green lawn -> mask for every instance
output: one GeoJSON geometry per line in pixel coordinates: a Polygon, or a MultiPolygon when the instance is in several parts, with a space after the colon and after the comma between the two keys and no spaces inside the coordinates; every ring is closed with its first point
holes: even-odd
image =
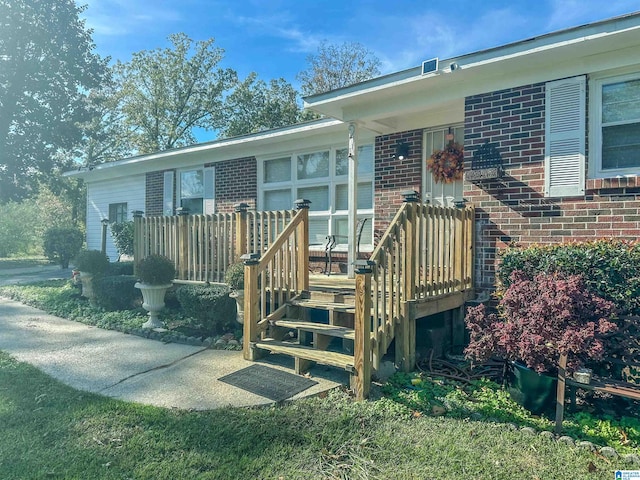
{"type": "Polygon", "coordinates": [[[54,380],[29,365],[17,362],[0,351],[0,479],[273,479],[332,478],[365,479],[559,479],[614,479],[613,470],[635,468],[621,460],[607,460],[594,453],[514,430],[506,424],[417,415],[410,410],[388,399],[357,403],[341,392],[277,407],[253,409],[225,409],[207,412],[186,412],[132,404],[77,391],[54,380]]]}
{"type": "Polygon", "coordinates": [[[47,258],[37,256],[39,257],[28,257],[8,258],[0,257],[0,271],[17,268],[23,268],[34,267],[51,264],[47,258]]]}

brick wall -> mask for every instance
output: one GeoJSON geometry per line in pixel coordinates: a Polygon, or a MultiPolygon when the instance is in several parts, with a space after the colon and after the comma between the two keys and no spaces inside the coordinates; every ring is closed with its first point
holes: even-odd
{"type": "Polygon", "coordinates": [[[512,242],[524,246],[588,240],[613,237],[635,239],[640,235],[640,181],[636,179],[613,179],[587,180],[586,193],[583,197],[561,198],[544,198],[545,89],[544,84],[536,84],[469,97],[465,101],[465,136],[466,168],[470,168],[470,162],[474,149],[488,140],[496,146],[502,155],[505,175],[501,180],[473,184],[465,181],[464,196],[476,206],[476,288],[491,289],[495,281],[495,268],[499,260],[497,253],[512,242]]]}
{"type": "Polygon", "coordinates": [[[414,130],[376,137],[375,144],[375,177],[374,184],[375,234],[376,241],[382,235],[402,204],[403,198],[401,193],[408,190],[421,191],[422,159],[422,150],[423,130],[414,130]],[[406,159],[400,160],[395,157],[397,143],[409,143],[409,153],[406,159]]]}
{"type": "Polygon", "coordinates": [[[234,204],[243,202],[248,204],[251,208],[255,208],[257,199],[257,160],[253,157],[249,157],[220,162],[215,164],[215,180],[216,208],[217,212],[232,212],[234,204]]]}
{"type": "MultiPolygon", "coordinates": [[[[155,172],[150,172],[146,174],[146,183],[145,216],[157,216],[163,214],[163,199],[164,171],[159,171],[155,172]]],[[[174,176],[174,193],[175,191],[175,174],[174,176]]],[[[174,205],[175,203],[175,197],[174,199],[174,205]]]]}

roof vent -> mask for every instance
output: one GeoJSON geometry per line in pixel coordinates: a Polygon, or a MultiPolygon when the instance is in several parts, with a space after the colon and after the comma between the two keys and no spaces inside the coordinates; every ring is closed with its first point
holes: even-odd
{"type": "Polygon", "coordinates": [[[438,59],[437,57],[432,59],[424,61],[422,64],[422,75],[424,75],[435,72],[438,70],[438,59]]]}

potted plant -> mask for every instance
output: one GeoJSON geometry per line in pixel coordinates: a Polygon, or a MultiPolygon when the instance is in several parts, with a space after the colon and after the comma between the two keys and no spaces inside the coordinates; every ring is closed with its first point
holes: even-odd
{"type": "Polygon", "coordinates": [[[485,360],[494,356],[502,357],[512,365],[511,392],[513,397],[534,413],[540,413],[548,407],[555,391],[554,383],[560,353],[572,354],[568,369],[574,370],[587,360],[601,360],[605,351],[604,335],[617,329],[616,324],[608,320],[614,313],[613,304],[588,291],[581,275],[562,277],[558,275],[538,274],[532,279],[520,271],[514,271],[510,278],[510,285],[501,297],[496,310],[492,312],[484,305],[469,308],[465,320],[470,333],[470,342],[464,353],[474,360],[485,360]]]}
{"type": "Polygon", "coordinates": [[[230,297],[235,299],[236,303],[236,321],[244,326],[244,264],[241,262],[230,265],[225,273],[225,281],[229,286],[231,290],[229,294],[230,297]]]}
{"type": "Polygon", "coordinates": [[[134,286],[142,291],[143,299],[143,308],[148,311],[149,320],[142,325],[143,328],[161,328],[165,325],[158,319],[158,313],[165,306],[164,301],[165,293],[172,285],[172,281],[175,277],[175,267],[173,262],[168,257],[156,254],[152,254],[139,261],[136,268],[136,273],[139,280],[134,286]]]}
{"type": "Polygon", "coordinates": [[[109,260],[105,253],[97,250],[81,250],[76,257],[74,263],[75,267],[80,273],[80,280],[82,284],[82,296],[90,299],[90,300],[94,298],[93,287],[93,283],[92,283],[94,276],[103,274],[109,266],[109,260]]]}

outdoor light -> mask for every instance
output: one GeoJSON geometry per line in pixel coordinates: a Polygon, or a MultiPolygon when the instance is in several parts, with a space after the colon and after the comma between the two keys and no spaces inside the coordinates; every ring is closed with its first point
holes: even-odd
{"type": "Polygon", "coordinates": [[[395,158],[400,159],[398,160],[403,160],[408,157],[410,145],[408,143],[404,142],[399,142],[401,143],[397,143],[396,148],[395,158]]]}

